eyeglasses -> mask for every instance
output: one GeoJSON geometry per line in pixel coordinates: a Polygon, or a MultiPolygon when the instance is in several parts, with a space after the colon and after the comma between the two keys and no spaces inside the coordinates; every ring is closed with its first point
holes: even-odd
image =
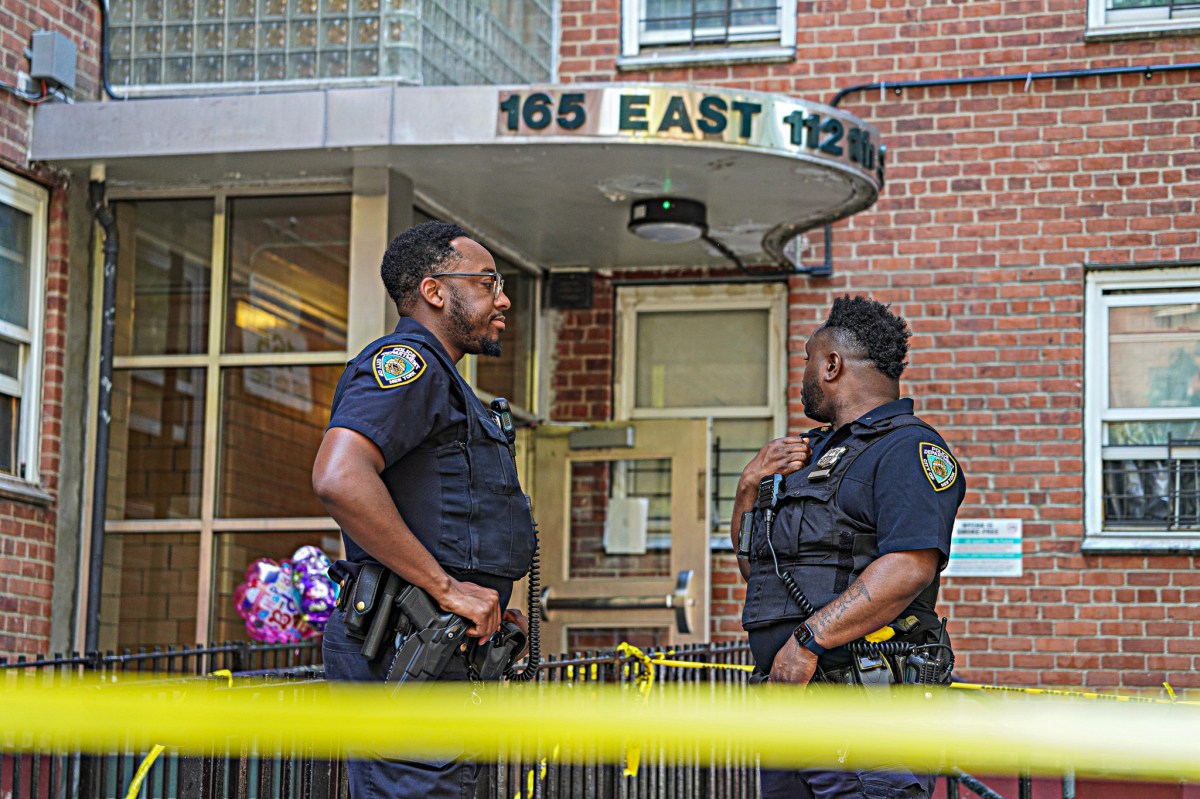
{"type": "Polygon", "coordinates": [[[493,301],[498,299],[504,288],[504,278],[499,272],[443,272],[441,273],[435,273],[429,276],[434,278],[453,277],[486,277],[492,279],[491,290],[493,301]]]}

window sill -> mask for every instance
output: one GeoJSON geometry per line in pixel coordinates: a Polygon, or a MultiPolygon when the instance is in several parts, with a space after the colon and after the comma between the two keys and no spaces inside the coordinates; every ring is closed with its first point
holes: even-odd
{"type": "Polygon", "coordinates": [[[39,486],[8,476],[0,475],[0,498],[44,507],[48,507],[53,504],[54,498],[39,486]]]}
{"type": "Polygon", "coordinates": [[[641,71],[663,68],[697,65],[716,65],[758,63],[773,63],[790,62],[795,60],[796,51],[794,47],[769,47],[743,48],[726,48],[707,50],[690,50],[682,52],[665,50],[653,50],[647,55],[617,57],[616,65],[619,71],[641,71]]]}
{"type": "Polygon", "coordinates": [[[1085,555],[1127,554],[1162,555],[1191,554],[1200,553],[1200,535],[1192,536],[1141,534],[1114,534],[1092,535],[1085,537],[1081,546],[1081,552],[1085,555]]]}
{"type": "Polygon", "coordinates": [[[1144,40],[1183,36],[1195,36],[1200,30],[1200,19],[1194,19],[1184,23],[1175,23],[1168,26],[1153,27],[1130,25],[1112,25],[1085,29],[1084,42],[1098,42],[1132,40],[1144,40]]]}

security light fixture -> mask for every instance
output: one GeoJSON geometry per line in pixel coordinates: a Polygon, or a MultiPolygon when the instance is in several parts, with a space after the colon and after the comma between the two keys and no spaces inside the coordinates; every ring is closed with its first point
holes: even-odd
{"type": "Polygon", "coordinates": [[[668,197],[636,200],[632,205],[628,229],[633,233],[648,240],[664,243],[681,243],[695,240],[707,235],[706,206],[698,201],[668,197]]]}

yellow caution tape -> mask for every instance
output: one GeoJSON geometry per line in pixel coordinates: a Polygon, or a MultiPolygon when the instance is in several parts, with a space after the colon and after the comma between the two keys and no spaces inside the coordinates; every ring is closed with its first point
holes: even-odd
{"type": "MultiPolygon", "coordinates": [[[[140,791],[141,785],[157,758],[165,749],[163,745],[156,744],[143,760],[136,771],[126,794],[126,799],[136,799],[140,791]]],[[[227,668],[208,673],[210,677],[219,677],[226,679],[226,687],[233,687],[233,672],[227,668]]]]}
{"type": "Polygon", "coordinates": [[[1136,703],[1163,704],[1173,705],[1177,704],[1192,705],[1200,704],[1196,702],[1184,702],[1177,700],[1174,691],[1168,683],[1162,683],[1168,695],[1168,699],[1065,690],[1061,689],[1052,689],[1017,687],[953,682],[948,686],[953,689],[989,692],[1014,693],[1079,698],[1084,699],[1136,703]]]}
{"type": "Polygon", "coordinates": [[[136,799],[140,791],[141,785],[157,757],[165,750],[164,746],[156,744],[139,766],[132,780],[125,799],[136,799]]]}
{"type": "Polygon", "coordinates": [[[706,685],[671,682],[648,694],[605,685],[525,684],[491,688],[473,705],[470,685],[439,684],[404,687],[394,699],[381,684],[254,684],[232,689],[210,681],[156,683],[123,678],[121,683],[80,681],[0,689],[0,739],[25,752],[65,748],[104,753],[168,740],[183,753],[279,747],[336,756],[345,747],[391,756],[436,756],[472,748],[491,758],[515,748],[531,754],[548,745],[560,746],[561,760],[572,762],[591,756],[617,763],[631,741],[666,751],[692,751],[703,763],[732,743],[758,754],[767,766],[858,768],[901,762],[919,770],[940,771],[952,766],[981,773],[1076,773],[1175,780],[1200,780],[1200,712],[1193,705],[1086,701],[1064,696],[904,689],[873,693],[830,685],[806,692],[783,685],[719,692],[706,685]],[[327,719],[354,719],[353,723],[328,724],[327,719]]]}

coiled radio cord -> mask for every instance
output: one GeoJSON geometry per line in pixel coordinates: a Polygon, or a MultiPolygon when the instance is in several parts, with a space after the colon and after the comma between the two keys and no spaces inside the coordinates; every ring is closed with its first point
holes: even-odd
{"type": "Polygon", "coordinates": [[[534,548],[528,575],[527,589],[528,631],[528,644],[529,652],[526,664],[523,668],[510,667],[505,673],[505,679],[516,682],[528,682],[534,680],[541,666],[540,637],[541,604],[540,599],[540,547],[538,537],[538,524],[533,520],[534,548]]]}

